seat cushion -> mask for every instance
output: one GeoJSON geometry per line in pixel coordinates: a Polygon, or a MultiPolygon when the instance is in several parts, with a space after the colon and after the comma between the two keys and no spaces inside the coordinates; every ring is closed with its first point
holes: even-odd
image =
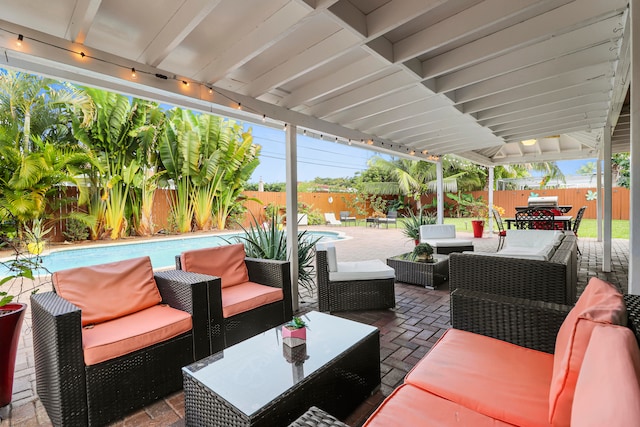
{"type": "Polygon", "coordinates": [[[549,426],[548,417],[549,389],[553,368],[553,356],[548,354],[477,334],[450,328],[422,360],[406,375],[405,382],[492,418],[516,425],[539,426],[549,426]]]}
{"type": "Polygon", "coordinates": [[[602,323],[609,324],[626,325],[626,307],[621,294],[613,285],[594,277],[589,282],[573,309],[568,314],[557,335],[554,355],[553,376],[549,396],[549,420],[553,425],[562,426],[570,426],[571,408],[577,379],[592,332],[595,326],[602,323]]]}
{"type": "Polygon", "coordinates": [[[610,325],[595,325],[583,361],[577,381],[572,408],[571,425],[579,427],[593,426],[622,427],[640,425],[640,352],[635,335],[626,327],[610,325]]]}
{"type": "Polygon", "coordinates": [[[180,256],[181,265],[183,270],[198,273],[221,277],[221,288],[229,287],[249,281],[248,270],[246,266],[245,259],[246,255],[244,245],[241,243],[238,244],[226,245],[183,252],[180,256]]]}
{"type": "Polygon", "coordinates": [[[264,305],[283,300],[283,289],[250,282],[243,283],[228,287],[222,288],[222,301],[223,317],[228,318],[237,314],[245,312],[264,305]]]}
{"type": "Polygon", "coordinates": [[[508,426],[512,424],[506,424],[456,403],[445,399],[408,384],[403,384],[391,393],[366,421],[363,427],[378,427],[401,426],[423,427],[440,426],[463,426],[484,427],[508,426]]]}
{"type": "Polygon", "coordinates": [[[473,246],[473,242],[469,240],[458,239],[454,238],[444,239],[434,239],[428,238],[430,239],[421,239],[419,243],[426,243],[430,245],[435,248],[440,247],[454,247],[473,246]]]}
{"type": "Polygon", "coordinates": [[[386,279],[395,278],[395,270],[378,259],[373,260],[346,262],[337,262],[337,271],[329,273],[329,281],[344,281],[365,280],[386,279]]]}
{"type": "Polygon", "coordinates": [[[170,339],[191,330],[192,326],[192,319],[189,313],[164,305],[156,305],[141,311],[109,321],[83,328],[82,335],[85,365],[92,365],[119,357],[130,353],[170,339]]]}
{"type": "Polygon", "coordinates": [[[63,298],[72,303],[81,309],[81,321],[83,326],[109,321],[151,307],[160,303],[162,299],[153,275],[152,265],[149,257],[142,257],[121,261],[91,266],[81,267],[53,272],[52,279],[55,291],[63,298]]]}

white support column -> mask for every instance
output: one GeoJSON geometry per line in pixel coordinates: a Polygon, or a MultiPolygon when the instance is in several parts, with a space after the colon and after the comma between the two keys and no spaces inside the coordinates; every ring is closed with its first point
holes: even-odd
{"type": "Polygon", "coordinates": [[[599,150],[596,165],[596,175],[597,179],[596,186],[596,204],[597,232],[597,241],[602,243],[602,214],[603,210],[602,183],[602,150],[599,150]]]}
{"type": "Polygon", "coordinates": [[[603,138],[604,177],[604,198],[603,196],[604,206],[603,243],[603,261],[602,268],[603,272],[611,272],[612,224],[612,171],[611,158],[612,154],[611,139],[611,128],[609,124],[604,127],[603,138]]]}
{"type": "MultiPolygon", "coordinates": [[[[636,154],[640,153],[640,109],[637,104],[640,94],[640,84],[632,84],[630,88],[631,103],[630,108],[630,126],[631,130],[630,145],[630,210],[629,214],[630,220],[629,256],[628,269],[628,294],[640,295],[640,233],[635,226],[634,216],[636,212],[640,212],[640,174],[635,172],[640,165],[640,157],[636,154]]],[[[640,31],[636,31],[640,22],[640,0],[630,0],[631,55],[631,81],[640,82],[640,31]]]]}
{"type": "Polygon", "coordinates": [[[295,125],[288,124],[286,130],[286,214],[287,252],[290,256],[291,274],[292,300],[292,305],[294,313],[299,308],[298,287],[298,235],[297,212],[297,202],[298,198],[297,191],[297,130],[295,125]]]}
{"type": "Polygon", "coordinates": [[[437,161],[436,165],[437,187],[437,191],[436,195],[437,199],[437,224],[444,224],[444,203],[443,180],[443,169],[442,160],[441,158],[437,161]]]}
{"type": "Polygon", "coordinates": [[[488,190],[488,196],[489,216],[488,220],[489,224],[488,230],[489,232],[489,236],[493,237],[493,228],[494,220],[491,211],[494,205],[494,176],[495,168],[496,167],[492,166],[488,168],[489,187],[488,190]]]}

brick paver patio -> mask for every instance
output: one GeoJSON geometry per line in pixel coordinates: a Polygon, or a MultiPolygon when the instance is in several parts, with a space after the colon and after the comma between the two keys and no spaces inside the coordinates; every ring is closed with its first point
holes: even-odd
{"type": "MultiPolygon", "coordinates": [[[[365,402],[345,421],[352,426],[359,426],[386,396],[401,383],[406,374],[428,351],[449,326],[449,295],[446,283],[437,290],[427,290],[416,286],[396,283],[396,309],[386,310],[334,313],[340,316],[376,326],[381,330],[381,362],[382,382],[380,390],[365,402]]],[[[51,424],[35,392],[35,379],[30,324],[27,317],[22,333],[16,369],[12,406],[9,417],[0,423],[0,427],[11,426],[46,426],[51,424]]],[[[390,256],[410,251],[414,245],[402,235],[401,229],[390,228],[336,227],[311,227],[315,229],[341,231],[351,238],[336,243],[338,260],[352,261],[378,258],[384,260],[390,256]]],[[[617,240],[613,241],[612,273],[601,272],[602,254],[602,244],[594,239],[580,238],[579,243],[582,253],[579,264],[578,279],[579,290],[583,288],[590,277],[595,276],[619,285],[626,291],[628,264],[628,240],[617,240]]],[[[178,392],[135,413],[115,424],[119,426],[184,426],[184,401],[182,392],[178,392]]],[[[473,239],[476,251],[494,252],[497,245],[497,237],[487,237],[480,239],[473,239]]],[[[318,308],[314,296],[305,296],[300,304],[300,314],[318,308]]],[[[472,238],[460,232],[461,237],[472,238]]]]}

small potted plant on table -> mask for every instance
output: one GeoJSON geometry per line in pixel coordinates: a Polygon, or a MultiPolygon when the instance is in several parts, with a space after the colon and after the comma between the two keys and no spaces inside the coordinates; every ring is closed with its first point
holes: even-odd
{"type": "Polygon", "coordinates": [[[428,262],[433,260],[433,253],[434,251],[432,246],[426,243],[421,243],[416,245],[412,253],[414,261],[428,262]]]}
{"type": "Polygon", "coordinates": [[[291,321],[285,324],[282,329],[282,335],[284,344],[290,347],[295,347],[306,343],[306,323],[299,317],[294,316],[291,321]]]}

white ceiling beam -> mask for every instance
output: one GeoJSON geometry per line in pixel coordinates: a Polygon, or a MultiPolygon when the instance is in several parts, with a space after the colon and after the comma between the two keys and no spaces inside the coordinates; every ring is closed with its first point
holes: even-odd
{"type": "Polygon", "coordinates": [[[360,81],[374,75],[384,69],[385,65],[377,58],[367,56],[347,66],[333,72],[327,75],[301,87],[282,99],[282,105],[288,108],[294,108],[303,104],[331,94],[351,85],[356,84],[360,81]]]}
{"type": "Polygon", "coordinates": [[[590,123],[570,123],[565,126],[559,127],[540,128],[534,132],[520,133],[504,137],[504,140],[508,142],[512,142],[535,138],[542,138],[547,136],[583,130],[587,130],[602,127],[602,122],[594,122],[590,127],[590,123]]]}
{"type": "Polygon", "coordinates": [[[201,23],[203,19],[207,17],[220,2],[222,0],[184,0],[174,16],[173,14],[169,20],[157,35],[153,39],[136,60],[146,63],[154,67],[159,66],[166,57],[201,23]]]}
{"type": "Polygon", "coordinates": [[[571,2],[542,14],[487,36],[471,42],[422,62],[422,78],[430,79],[514,50],[520,47],[539,41],[545,40],[575,27],[586,21],[590,21],[602,16],[612,16],[625,10],[628,0],[582,0],[571,2]]]}
{"type": "MultiPolygon", "coordinates": [[[[493,78],[456,90],[455,97],[457,102],[461,103],[510,89],[557,76],[577,69],[615,60],[616,52],[611,50],[608,42],[600,45],[593,47],[549,61],[493,78]]],[[[437,78],[435,87],[438,87],[437,78]]]]}
{"type": "Polygon", "coordinates": [[[446,92],[496,77],[504,74],[558,58],[583,49],[590,46],[595,46],[609,41],[611,48],[621,36],[620,32],[616,33],[612,30],[622,25],[621,16],[617,16],[600,21],[565,34],[505,54],[500,56],[446,75],[436,79],[438,92],[446,92]]]}
{"type": "Polygon", "coordinates": [[[309,113],[317,117],[326,117],[336,112],[344,110],[392,93],[400,91],[407,87],[416,86],[416,79],[401,71],[396,72],[370,83],[356,88],[350,91],[332,98],[320,104],[314,106],[309,109],[309,113]]]}
{"type": "Polygon", "coordinates": [[[535,82],[507,91],[498,93],[461,104],[462,112],[468,114],[484,110],[497,107],[535,97],[545,94],[570,88],[576,86],[601,84],[601,81],[610,86],[613,75],[613,68],[611,63],[605,63],[580,69],[564,74],[553,79],[535,82]]]}
{"type": "Polygon", "coordinates": [[[310,17],[310,10],[295,2],[289,2],[262,20],[259,25],[245,29],[237,29],[243,36],[233,39],[234,43],[228,43],[223,51],[214,52],[215,56],[210,59],[207,65],[198,71],[195,78],[212,83],[218,81],[225,76],[248,62],[262,53],[266,50],[291,34],[305,24],[310,17]]]}
{"type": "Polygon", "coordinates": [[[495,114],[487,114],[489,118],[479,117],[478,123],[484,126],[492,126],[498,124],[507,123],[516,120],[535,116],[552,112],[562,111],[566,109],[582,106],[589,109],[597,107],[591,107],[590,104],[599,104],[598,107],[604,105],[606,110],[608,109],[609,95],[604,93],[598,94],[588,94],[561,101],[541,105],[537,105],[524,109],[514,109],[513,111],[496,116],[495,114]]]}
{"type": "Polygon", "coordinates": [[[575,120],[579,118],[585,119],[598,117],[599,118],[606,116],[607,112],[606,109],[597,109],[591,104],[592,110],[585,112],[585,107],[575,107],[572,109],[567,109],[562,111],[563,115],[559,116],[556,112],[551,112],[537,116],[513,121],[491,127],[489,128],[495,133],[511,130],[516,130],[525,127],[542,123],[549,124],[553,123],[560,124],[557,122],[575,120]]]}
{"type": "Polygon", "coordinates": [[[94,20],[102,0],[77,0],[66,31],[65,38],[66,38],[76,43],[83,44],[94,20]]]}
{"type": "Polygon", "coordinates": [[[528,125],[493,133],[496,135],[505,139],[511,139],[513,135],[538,134],[540,130],[545,132],[549,129],[558,129],[558,132],[551,132],[554,134],[564,133],[559,130],[568,127],[574,127],[583,125],[587,128],[596,127],[596,124],[603,123],[606,119],[606,114],[602,114],[600,115],[589,115],[586,117],[583,115],[577,115],[562,117],[555,120],[533,123],[528,125]]]}
{"type": "MultiPolygon", "coordinates": [[[[416,121],[421,124],[425,122],[420,121],[431,112],[440,110],[446,107],[446,106],[439,97],[433,97],[429,98],[424,98],[416,102],[408,103],[404,103],[392,109],[354,121],[344,123],[345,126],[361,129],[381,129],[389,125],[400,122],[410,123],[409,121],[416,117],[420,117],[416,121]]],[[[449,116],[459,116],[452,113],[447,109],[449,116]]]]}
{"type": "MultiPolygon", "coordinates": [[[[386,135],[385,138],[393,139],[396,133],[418,127],[422,127],[427,129],[439,126],[440,122],[452,119],[458,119],[457,115],[452,114],[450,109],[446,108],[441,109],[407,118],[404,120],[380,126],[369,128],[372,133],[381,135],[386,135]]],[[[463,121],[464,116],[460,116],[460,120],[463,121]]]]}
{"type": "Polygon", "coordinates": [[[394,0],[386,3],[371,12],[367,17],[367,28],[368,32],[367,37],[372,38],[378,37],[408,22],[417,17],[422,15],[447,2],[449,0],[394,0]]]}
{"type": "Polygon", "coordinates": [[[280,86],[309,71],[319,67],[342,55],[345,50],[349,50],[358,44],[358,40],[351,34],[347,31],[342,29],[330,35],[312,46],[297,54],[252,81],[246,86],[245,93],[253,97],[258,97],[266,93],[272,89],[280,86]]]}
{"type": "Polygon", "coordinates": [[[533,0],[522,0],[518,1],[504,0],[486,0],[418,32],[394,44],[394,62],[398,63],[406,61],[474,33],[482,31],[492,27],[502,26],[507,27],[519,21],[532,17],[531,13],[540,13],[541,3],[546,3],[547,8],[558,4],[565,3],[569,0],[550,2],[541,2],[533,0]]]}

